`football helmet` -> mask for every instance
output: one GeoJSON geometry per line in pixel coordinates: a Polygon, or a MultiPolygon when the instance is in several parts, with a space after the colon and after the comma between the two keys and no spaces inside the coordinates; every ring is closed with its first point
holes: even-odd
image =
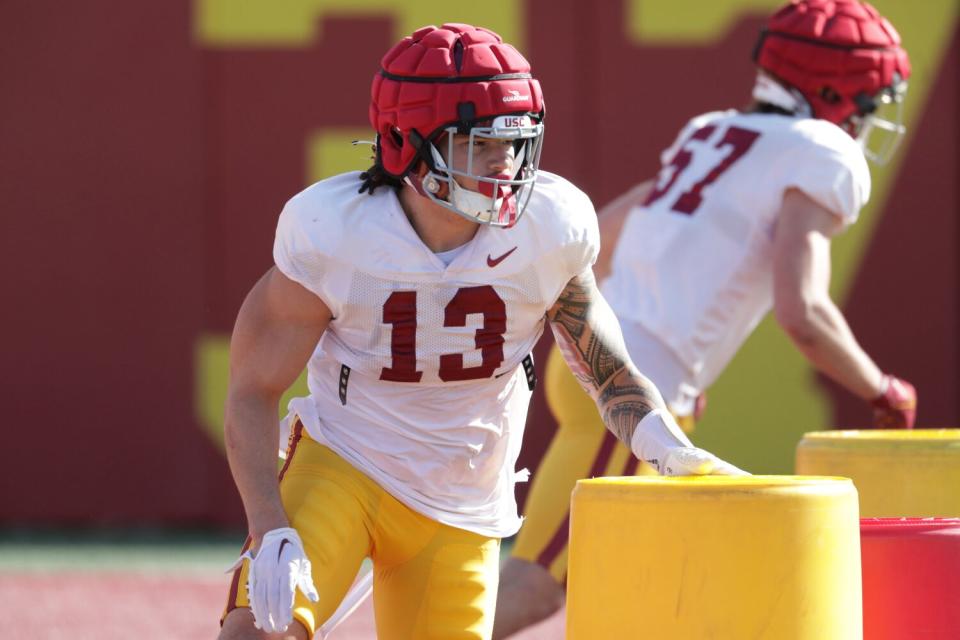
{"type": "Polygon", "coordinates": [[[532,193],[542,145],[544,107],[540,84],[532,75],[526,58],[494,32],[470,25],[453,23],[421,28],[395,45],[384,56],[372,82],[369,119],[376,132],[375,163],[385,174],[410,184],[421,195],[473,221],[496,226],[512,227],[522,214],[532,193]],[[510,170],[489,174],[486,167],[474,167],[475,152],[484,143],[512,146],[510,170]],[[465,136],[468,146],[462,166],[456,166],[453,150],[455,136],[465,136]],[[427,167],[424,174],[419,169],[421,161],[427,167]],[[466,189],[463,184],[475,186],[476,190],[466,189]]]}
{"type": "Polygon", "coordinates": [[[911,65],[893,26],[869,4],[855,0],[795,0],[774,13],[762,30],[754,52],[754,60],[760,69],[769,74],[803,104],[794,113],[828,120],[840,126],[857,139],[869,159],[882,164],[891,156],[905,131],[902,122],[902,107],[911,65]]]}

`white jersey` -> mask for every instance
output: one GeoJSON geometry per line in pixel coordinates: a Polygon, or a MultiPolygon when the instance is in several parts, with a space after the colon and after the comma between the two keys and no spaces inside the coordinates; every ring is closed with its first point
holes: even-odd
{"type": "Polygon", "coordinates": [[[358,194],[358,173],[343,174],[315,184],[291,199],[280,216],[274,250],[275,263],[283,273],[317,295],[334,315],[308,367],[309,397],[292,400],[289,411],[300,416],[310,436],[331,448],[412,509],[446,524],[496,538],[514,534],[520,526],[514,495],[515,465],[522,439],[530,393],[521,362],[530,353],[543,330],[546,313],[572,278],[590,268],[598,253],[599,237],[594,209],[586,195],[561,178],[541,171],[527,209],[514,228],[483,227],[447,267],[421,240],[408,221],[393,190],[381,187],[374,195],[358,194]],[[340,395],[343,365],[350,369],[343,403],[340,395]]]}
{"type": "Polygon", "coordinates": [[[670,388],[661,389],[668,402],[677,398],[679,386],[698,392],[712,384],[773,303],[772,259],[774,231],[785,191],[795,187],[850,225],[855,221],[870,192],[870,177],[864,156],[854,139],[829,121],[764,114],[746,114],[728,111],[704,114],[691,120],[661,157],[662,168],[646,204],[629,212],[613,256],[611,277],[602,285],[604,294],[623,323],[628,346],[652,337],[661,344],[641,351],[670,353],[659,361],[636,362],[659,386],[664,379],[670,388]],[[658,375],[657,366],[671,369],[658,375]]]}

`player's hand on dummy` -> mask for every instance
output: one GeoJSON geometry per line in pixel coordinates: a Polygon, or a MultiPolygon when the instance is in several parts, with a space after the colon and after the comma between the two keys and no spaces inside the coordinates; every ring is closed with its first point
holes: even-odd
{"type": "Polygon", "coordinates": [[[881,385],[884,392],[870,403],[873,408],[873,428],[882,429],[913,429],[916,415],[917,395],[914,386],[908,382],[890,375],[884,375],[881,385]]]}
{"type": "Polygon", "coordinates": [[[254,556],[249,550],[242,557],[250,560],[247,584],[248,596],[256,627],[268,632],[280,632],[286,630],[293,620],[292,613],[295,593],[298,588],[313,602],[317,602],[319,597],[312,579],[311,566],[296,530],[288,527],[271,530],[263,536],[259,549],[254,556]]]}
{"type": "Polygon", "coordinates": [[[661,475],[668,476],[701,475],[751,475],[746,472],[702,449],[695,447],[682,431],[670,413],[662,409],[656,409],[645,416],[638,424],[631,442],[631,449],[635,455],[655,468],[661,475]]]}

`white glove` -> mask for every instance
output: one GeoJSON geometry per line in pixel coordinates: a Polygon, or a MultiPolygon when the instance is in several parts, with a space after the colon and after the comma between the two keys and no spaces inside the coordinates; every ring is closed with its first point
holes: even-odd
{"type": "Polygon", "coordinates": [[[706,451],[695,447],[679,427],[670,413],[662,409],[655,409],[648,414],[638,423],[631,441],[631,449],[636,457],[654,467],[661,475],[668,476],[701,475],[751,475],[746,472],[706,451]]]}
{"type": "Polygon", "coordinates": [[[295,529],[287,527],[272,530],[264,535],[255,557],[249,550],[240,557],[250,559],[247,584],[248,597],[257,628],[270,632],[281,632],[286,630],[293,620],[293,606],[295,593],[298,588],[313,602],[318,602],[319,596],[312,579],[310,562],[307,557],[300,539],[295,529]]]}

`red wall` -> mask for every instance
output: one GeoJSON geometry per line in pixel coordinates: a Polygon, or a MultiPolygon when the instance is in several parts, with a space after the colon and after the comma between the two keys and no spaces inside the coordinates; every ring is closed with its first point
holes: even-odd
{"type": "Polygon", "coordinates": [[[222,457],[201,435],[192,419],[192,347],[206,307],[204,268],[207,164],[203,112],[205,93],[203,55],[190,42],[188,3],[62,2],[38,1],[0,3],[0,198],[4,228],[0,264],[3,275],[3,354],[0,364],[4,443],[0,453],[0,515],[6,523],[206,521],[233,522],[239,514],[222,457]]]}
{"type": "MultiPolygon", "coordinates": [[[[284,200],[304,186],[304,136],[321,125],[365,126],[369,80],[380,55],[393,42],[389,18],[327,21],[322,42],[306,49],[204,50],[192,40],[191,8],[187,0],[147,3],[93,0],[81,4],[37,0],[0,4],[0,178],[3,347],[0,368],[4,444],[0,451],[0,524],[239,524],[243,516],[225,461],[197,425],[194,409],[194,344],[201,332],[229,332],[243,294],[269,265],[275,219],[284,200]]],[[[530,0],[527,11],[538,18],[526,51],[546,89],[549,128],[543,166],[575,180],[601,205],[631,183],[655,172],[657,155],[686,117],[698,111],[742,103],[750,84],[748,53],[760,20],[747,18],[713,48],[640,47],[621,38],[620,3],[530,0]]],[[[957,310],[956,83],[943,73],[912,144],[846,310],[866,347],[926,390],[922,414],[930,424],[957,425],[957,310]],[[922,247],[921,255],[903,259],[904,247],[922,247]]],[[[522,463],[534,467],[552,426],[537,396],[522,463]]],[[[846,399],[837,395],[837,416],[844,416],[846,399]]],[[[949,68],[957,68],[956,39],[949,68]]]]}

